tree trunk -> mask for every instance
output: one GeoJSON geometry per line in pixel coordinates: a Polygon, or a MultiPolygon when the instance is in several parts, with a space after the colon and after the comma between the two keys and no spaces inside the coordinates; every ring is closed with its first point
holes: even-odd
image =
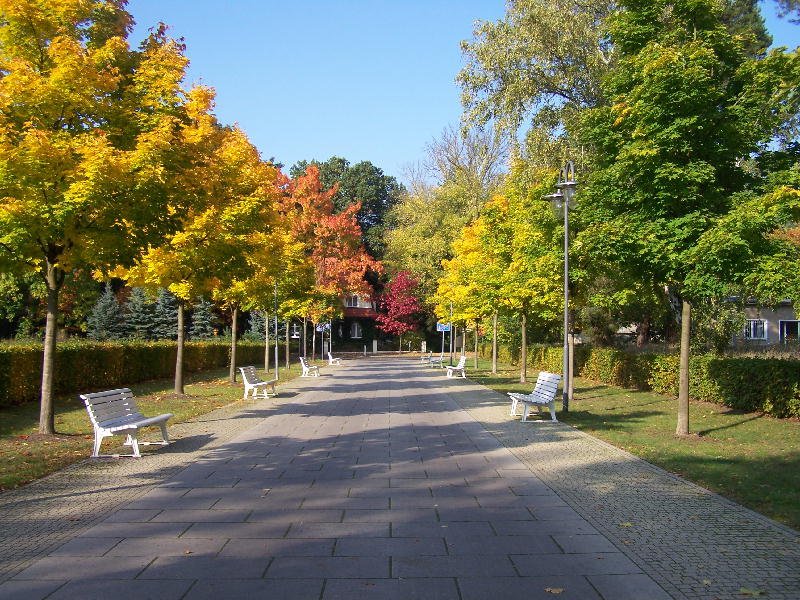
{"type": "Polygon", "coordinates": [[[645,346],[649,340],[650,328],[650,318],[647,314],[637,326],[637,330],[636,347],[641,348],[645,346]]]}
{"type": "Polygon", "coordinates": [[[493,331],[492,338],[492,374],[497,374],[497,352],[498,348],[497,339],[497,330],[498,314],[496,311],[493,313],[492,322],[493,331]]]}
{"type": "Polygon", "coordinates": [[[303,319],[302,348],[302,356],[305,358],[307,355],[307,319],[305,316],[303,319]]]}
{"type": "Polygon", "coordinates": [[[399,337],[399,350],[402,354],[402,334],[400,334],[399,337]]]}
{"type": "Polygon", "coordinates": [[[270,327],[270,319],[268,313],[265,313],[265,348],[264,365],[264,369],[265,373],[268,373],[270,368],[270,358],[269,356],[271,351],[269,331],[270,327]]]}
{"type": "Polygon", "coordinates": [[[231,332],[232,336],[231,345],[231,351],[229,373],[229,383],[236,383],[236,360],[237,338],[238,307],[234,307],[232,311],[232,321],[231,332]]]}
{"type": "Polygon", "coordinates": [[[174,393],[177,395],[184,395],[184,360],[185,332],[184,319],[185,313],[183,300],[178,299],[177,314],[177,337],[176,360],[174,382],[174,393]]]}
{"type": "Polygon", "coordinates": [[[47,308],[45,335],[43,351],[39,428],[39,434],[55,434],[53,398],[53,381],[55,369],[58,305],[59,294],[64,280],[65,273],[48,260],[46,264],[47,308]]]}
{"type": "Polygon", "coordinates": [[[314,323],[312,321],[311,325],[312,333],[312,355],[311,359],[313,362],[316,358],[316,328],[314,323]]]}
{"type": "Polygon", "coordinates": [[[476,371],[478,368],[478,363],[479,341],[479,336],[478,321],[476,321],[475,326],[474,352],[474,367],[476,371]]]}
{"type": "Polygon", "coordinates": [[[527,342],[526,319],[526,314],[523,313],[521,320],[521,360],[520,383],[527,383],[527,342]]]}
{"type": "Polygon", "coordinates": [[[290,325],[290,321],[286,320],[285,323],[286,330],[285,347],[285,366],[287,370],[290,368],[290,342],[289,335],[290,325]]]}
{"type": "Polygon", "coordinates": [[[681,324],[680,363],[679,380],[678,413],[676,432],[677,435],[689,435],[689,371],[691,307],[688,301],[682,299],[681,324]]]}

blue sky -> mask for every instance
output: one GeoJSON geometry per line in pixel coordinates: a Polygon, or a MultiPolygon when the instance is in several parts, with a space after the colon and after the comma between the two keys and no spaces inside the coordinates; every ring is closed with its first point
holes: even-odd
{"type": "MultiPolygon", "coordinates": [[[[422,159],[426,145],[448,125],[457,125],[461,112],[458,89],[454,79],[462,65],[459,41],[470,38],[475,20],[497,20],[505,14],[502,0],[132,0],[127,7],[138,23],[131,40],[137,44],[159,20],[171,26],[172,36],[185,38],[190,65],[189,81],[210,85],[217,90],[217,115],[223,123],[239,123],[265,158],[274,157],[288,167],[300,159],[325,159],[338,154],[354,163],[366,159],[402,180],[403,166],[422,159]]],[[[777,43],[794,47],[800,42],[800,28],[768,15],[768,25],[777,43]]],[[[771,13],[772,2],[767,2],[764,13],[771,13]]]]}

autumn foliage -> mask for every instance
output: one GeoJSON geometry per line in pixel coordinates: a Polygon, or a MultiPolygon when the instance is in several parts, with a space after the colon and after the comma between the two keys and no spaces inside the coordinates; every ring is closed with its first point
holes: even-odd
{"type": "Polygon", "coordinates": [[[418,296],[419,281],[411,275],[409,271],[400,271],[386,287],[381,299],[382,310],[376,320],[379,328],[384,332],[395,335],[401,335],[419,328],[419,321],[423,308],[418,296]]]}

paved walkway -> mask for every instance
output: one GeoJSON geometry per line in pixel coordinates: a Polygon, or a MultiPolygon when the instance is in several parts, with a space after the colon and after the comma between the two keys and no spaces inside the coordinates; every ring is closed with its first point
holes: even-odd
{"type": "Polygon", "coordinates": [[[216,411],[201,421],[172,428],[178,442],[140,460],[87,462],[0,498],[0,598],[28,599],[89,598],[279,598],[440,599],[525,598],[598,599],[739,598],[760,593],[770,598],[800,598],[800,541],[797,533],[561,424],[514,422],[508,416],[504,397],[468,381],[445,379],[440,370],[427,370],[408,360],[355,361],[323,371],[323,377],[299,381],[283,397],[237,411],[216,411]]]}

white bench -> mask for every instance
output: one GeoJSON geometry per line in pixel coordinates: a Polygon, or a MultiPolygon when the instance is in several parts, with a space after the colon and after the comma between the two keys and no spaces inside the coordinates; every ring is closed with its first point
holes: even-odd
{"type": "Polygon", "coordinates": [[[427,360],[429,366],[435,366],[442,367],[444,366],[443,362],[444,356],[442,352],[439,356],[435,356],[431,355],[428,361],[427,360]]]}
{"type": "Polygon", "coordinates": [[[307,361],[303,356],[299,358],[301,364],[302,370],[301,377],[308,377],[312,376],[319,377],[319,368],[313,365],[309,365],[307,361]]]}
{"type": "Polygon", "coordinates": [[[332,365],[341,365],[341,358],[336,358],[332,356],[330,352],[326,353],[328,354],[329,366],[332,365]]]}
{"type": "Polygon", "coordinates": [[[243,399],[247,399],[251,391],[253,400],[260,397],[265,399],[276,395],[275,385],[278,381],[277,379],[263,380],[258,377],[255,366],[247,366],[245,367],[239,367],[242,377],[244,385],[244,395],[243,399]]]}
{"type": "Polygon", "coordinates": [[[113,456],[113,457],[124,456],[140,457],[139,445],[150,445],[150,442],[139,442],[137,438],[138,430],[143,427],[157,425],[161,426],[162,442],[152,442],[153,444],[166,445],[170,442],[166,427],[166,421],[174,415],[168,413],[153,417],[146,417],[139,412],[133,394],[130,389],[124,388],[94,393],[83,394],[79,396],[84,402],[94,429],[94,443],[92,457],[113,456]],[[132,455],[103,455],[99,454],[100,449],[103,438],[114,435],[127,435],[125,445],[132,446],[132,455]]]}
{"type": "Polygon", "coordinates": [[[467,357],[463,354],[456,366],[446,366],[447,371],[446,376],[451,379],[456,373],[460,372],[462,378],[466,378],[465,371],[465,366],[467,357]]]}
{"type": "Polygon", "coordinates": [[[422,354],[420,358],[420,362],[424,364],[426,363],[430,363],[433,354],[431,350],[430,352],[426,354],[422,354]]]}
{"type": "Polygon", "coordinates": [[[561,376],[557,374],[543,371],[539,373],[534,390],[529,395],[509,392],[508,394],[511,398],[511,404],[510,415],[516,416],[517,407],[520,402],[524,405],[522,421],[526,421],[530,411],[531,407],[535,406],[538,412],[541,412],[541,408],[546,405],[549,407],[552,421],[557,421],[555,409],[555,400],[561,376]]]}

